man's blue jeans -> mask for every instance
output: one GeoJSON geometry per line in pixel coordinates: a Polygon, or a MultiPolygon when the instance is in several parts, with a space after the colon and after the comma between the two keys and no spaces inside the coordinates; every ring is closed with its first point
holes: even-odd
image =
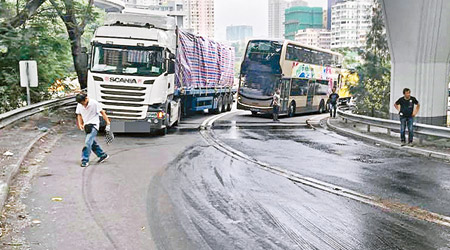
{"type": "Polygon", "coordinates": [[[89,157],[91,153],[91,149],[99,158],[105,155],[105,153],[104,152],[99,145],[95,140],[96,136],[97,136],[98,132],[95,128],[93,128],[91,133],[87,134],[85,140],[85,145],[82,151],[82,162],[85,163],[89,162],[89,157]]]}
{"type": "Polygon", "coordinates": [[[329,105],[330,117],[334,117],[334,118],[336,117],[337,107],[337,103],[334,104],[330,103],[329,105]]]}
{"type": "Polygon", "coordinates": [[[402,142],[406,142],[406,138],[405,134],[406,132],[406,128],[408,128],[409,135],[408,140],[409,138],[408,142],[411,143],[413,142],[414,131],[413,130],[413,125],[414,119],[411,117],[402,117],[400,118],[401,124],[401,131],[400,129],[401,136],[401,140],[402,142]]]}

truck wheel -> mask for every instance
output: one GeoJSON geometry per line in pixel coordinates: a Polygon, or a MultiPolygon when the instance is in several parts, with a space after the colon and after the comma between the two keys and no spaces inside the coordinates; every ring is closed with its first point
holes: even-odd
{"type": "Polygon", "coordinates": [[[223,103],[222,112],[227,112],[228,100],[228,95],[224,95],[223,98],[223,103]]]}
{"type": "Polygon", "coordinates": [[[167,126],[166,128],[161,129],[157,131],[157,135],[163,136],[167,135],[168,131],[168,130],[167,126]]]}
{"type": "Polygon", "coordinates": [[[252,116],[257,116],[258,112],[254,111],[251,111],[252,116]]]}
{"type": "Polygon", "coordinates": [[[232,110],[233,100],[233,95],[231,94],[227,96],[228,102],[226,109],[227,111],[231,111],[232,110]]]}
{"type": "Polygon", "coordinates": [[[182,109],[181,104],[179,104],[178,107],[178,114],[177,119],[173,126],[177,126],[181,123],[181,119],[182,113],[181,115],[182,109]]]}
{"type": "Polygon", "coordinates": [[[217,99],[217,104],[216,113],[218,114],[222,112],[223,110],[223,100],[222,96],[219,96],[217,99]]]}

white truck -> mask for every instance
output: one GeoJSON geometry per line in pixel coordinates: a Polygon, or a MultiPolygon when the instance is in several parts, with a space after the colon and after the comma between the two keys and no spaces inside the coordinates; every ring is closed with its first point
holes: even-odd
{"type": "Polygon", "coordinates": [[[111,128],[113,132],[126,133],[148,133],[157,131],[162,134],[166,134],[168,128],[179,123],[182,115],[187,115],[194,111],[209,110],[217,113],[230,110],[233,100],[234,51],[229,47],[204,38],[179,30],[176,26],[173,18],[164,16],[133,14],[109,14],[105,25],[97,29],[91,44],[91,53],[88,71],[88,97],[101,103],[112,121],[111,128]]]}

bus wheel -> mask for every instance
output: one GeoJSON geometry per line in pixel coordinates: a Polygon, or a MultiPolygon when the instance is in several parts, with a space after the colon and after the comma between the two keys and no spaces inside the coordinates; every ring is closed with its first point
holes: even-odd
{"type": "Polygon", "coordinates": [[[294,102],[291,102],[291,103],[289,107],[288,114],[289,117],[293,117],[295,114],[296,106],[294,102]]]}

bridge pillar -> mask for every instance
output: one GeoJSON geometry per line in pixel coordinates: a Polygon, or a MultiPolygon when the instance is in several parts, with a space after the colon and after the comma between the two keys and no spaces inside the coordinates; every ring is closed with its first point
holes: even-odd
{"type": "Polygon", "coordinates": [[[401,97],[403,88],[410,88],[413,96],[417,98],[422,106],[417,118],[417,122],[436,125],[445,125],[447,121],[448,88],[450,73],[450,0],[379,0],[382,3],[392,61],[390,109],[391,117],[397,119],[398,113],[393,106],[396,100],[401,97]]]}

